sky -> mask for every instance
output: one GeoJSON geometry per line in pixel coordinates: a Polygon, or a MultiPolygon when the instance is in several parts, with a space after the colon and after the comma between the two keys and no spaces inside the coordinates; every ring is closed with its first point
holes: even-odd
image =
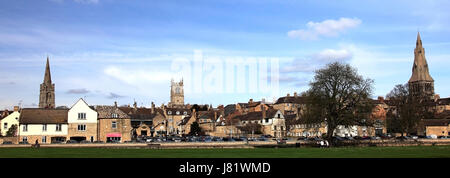
{"type": "Polygon", "coordinates": [[[116,0],[0,0],[0,109],[10,109],[17,104],[23,107],[36,107],[39,102],[39,85],[43,81],[46,57],[50,59],[52,79],[55,84],[56,105],[70,107],[80,98],[84,98],[91,105],[111,105],[116,101],[121,105],[131,104],[135,101],[140,106],[150,106],[151,101],[157,105],[166,104],[170,101],[170,81],[183,79],[185,87],[185,103],[224,105],[247,101],[251,98],[270,102],[289,93],[306,91],[315,71],[334,61],[348,63],[357,69],[360,75],[374,80],[373,98],[386,95],[395,85],[406,83],[411,75],[416,37],[420,31],[431,76],[435,79],[435,92],[442,97],[450,97],[450,60],[450,22],[449,1],[430,0],[426,1],[382,1],[376,0],[361,1],[351,0],[331,1],[313,0],[309,1],[243,0],[210,1],[206,0],[179,1],[171,0],[158,1],[116,0]],[[243,61],[244,70],[238,70],[240,65],[226,63],[230,61],[243,61]],[[263,86],[264,81],[270,84],[269,88],[263,86]],[[202,59],[197,64],[195,59],[202,59]]]}

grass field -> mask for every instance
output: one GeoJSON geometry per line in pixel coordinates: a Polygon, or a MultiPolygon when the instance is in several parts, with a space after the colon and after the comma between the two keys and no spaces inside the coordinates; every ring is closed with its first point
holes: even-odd
{"type": "Polygon", "coordinates": [[[443,157],[450,158],[450,146],[412,146],[408,147],[363,147],[341,148],[268,148],[243,149],[123,149],[101,148],[41,148],[37,149],[29,148],[0,148],[0,158],[441,158],[443,157]]]}

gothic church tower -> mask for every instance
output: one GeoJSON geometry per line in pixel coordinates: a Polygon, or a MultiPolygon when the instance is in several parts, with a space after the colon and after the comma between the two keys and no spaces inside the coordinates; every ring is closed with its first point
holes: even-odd
{"type": "Polygon", "coordinates": [[[422,43],[419,32],[417,35],[416,47],[414,51],[414,63],[412,69],[412,73],[411,77],[408,82],[410,95],[411,94],[416,97],[426,97],[432,99],[434,95],[434,81],[432,77],[430,76],[429,71],[428,65],[425,56],[425,51],[423,47],[422,48],[422,43]]]}
{"type": "Polygon", "coordinates": [[[40,93],[39,104],[39,108],[55,108],[55,96],[54,92],[55,90],[55,86],[52,82],[51,80],[51,76],[49,63],[49,59],[47,56],[47,61],[45,71],[44,80],[42,84],[40,86],[40,93]]]}
{"type": "Polygon", "coordinates": [[[170,98],[171,98],[169,105],[169,107],[183,107],[184,105],[184,93],[183,84],[183,80],[182,80],[179,82],[174,82],[172,78],[171,83],[171,94],[170,98]]]}

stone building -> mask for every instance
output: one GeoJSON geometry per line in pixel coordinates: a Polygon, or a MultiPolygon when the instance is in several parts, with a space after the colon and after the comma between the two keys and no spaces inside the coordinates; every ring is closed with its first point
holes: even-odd
{"type": "Polygon", "coordinates": [[[172,78],[171,83],[171,88],[170,101],[168,104],[168,106],[172,108],[179,107],[184,107],[184,91],[183,86],[184,88],[183,80],[182,80],[179,82],[174,82],[172,78]]]}
{"type": "Polygon", "coordinates": [[[191,110],[186,108],[164,108],[165,116],[166,119],[164,123],[165,124],[166,132],[167,135],[181,135],[182,133],[182,131],[179,126],[184,118],[187,117],[191,116],[191,110]]]}
{"type": "Polygon", "coordinates": [[[40,86],[40,93],[39,104],[39,108],[55,108],[55,84],[52,83],[50,70],[49,59],[47,56],[47,61],[46,65],[44,78],[43,82],[40,86]]]}
{"type": "Polygon", "coordinates": [[[287,132],[284,116],[280,110],[271,109],[267,110],[262,109],[258,112],[249,112],[245,114],[237,115],[231,119],[236,120],[240,122],[236,126],[242,130],[249,130],[244,127],[249,126],[254,126],[255,124],[260,125],[260,130],[252,130],[245,134],[251,134],[256,132],[260,132],[264,135],[270,135],[278,138],[285,137],[287,132]]]}
{"type": "Polygon", "coordinates": [[[99,129],[98,130],[98,140],[105,142],[120,142],[122,143],[126,141],[131,141],[131,135],[132,129],[130,116],[117,107],[117,103],[113,106],[96,106],[95,108],[98,114],[99,129]]]}
{"type": "Polygon", "coordinates": [[[155,132],[156,132],[154,126],[153,128],[153,123],[155,122],[157,123],[161,121],[164,121],[165,119],[164,111],[160,108],[156,108],[154,103],[152,101],[151,106],[151,108],[139,107],[137,106],[136,101],[133,106],[134,107],[119,107],[121,110],[128,114],[131,118],[131,124],[133,128],[133,139],[137,138],[138,137],[150,136],[152,137],[156,135],[155,132]]]}
{"type": "Polygon", "coordinates": [[[290,94],[288,94],[284,97],[282,97],[278,98],[276,102],[273,104],[273,108],[276,109],[280,110],[283,114],[287,115],[292,114],[296,114],[299,112],[301,112],[301,109],[304,108],[304,104],[306,104],[306,98],[298,95],[296,94],[298,93],[294,92],[294,96],[290,96],[290,94]]]}

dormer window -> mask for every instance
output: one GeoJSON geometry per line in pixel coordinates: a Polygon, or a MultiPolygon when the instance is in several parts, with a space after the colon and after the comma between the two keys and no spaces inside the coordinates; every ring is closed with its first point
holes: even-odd
{"type": "Polygon", "coordinates": [[[113,113],[112,116],[112,118],[118,118],[118,114],[117,113],[113,113]]]}

